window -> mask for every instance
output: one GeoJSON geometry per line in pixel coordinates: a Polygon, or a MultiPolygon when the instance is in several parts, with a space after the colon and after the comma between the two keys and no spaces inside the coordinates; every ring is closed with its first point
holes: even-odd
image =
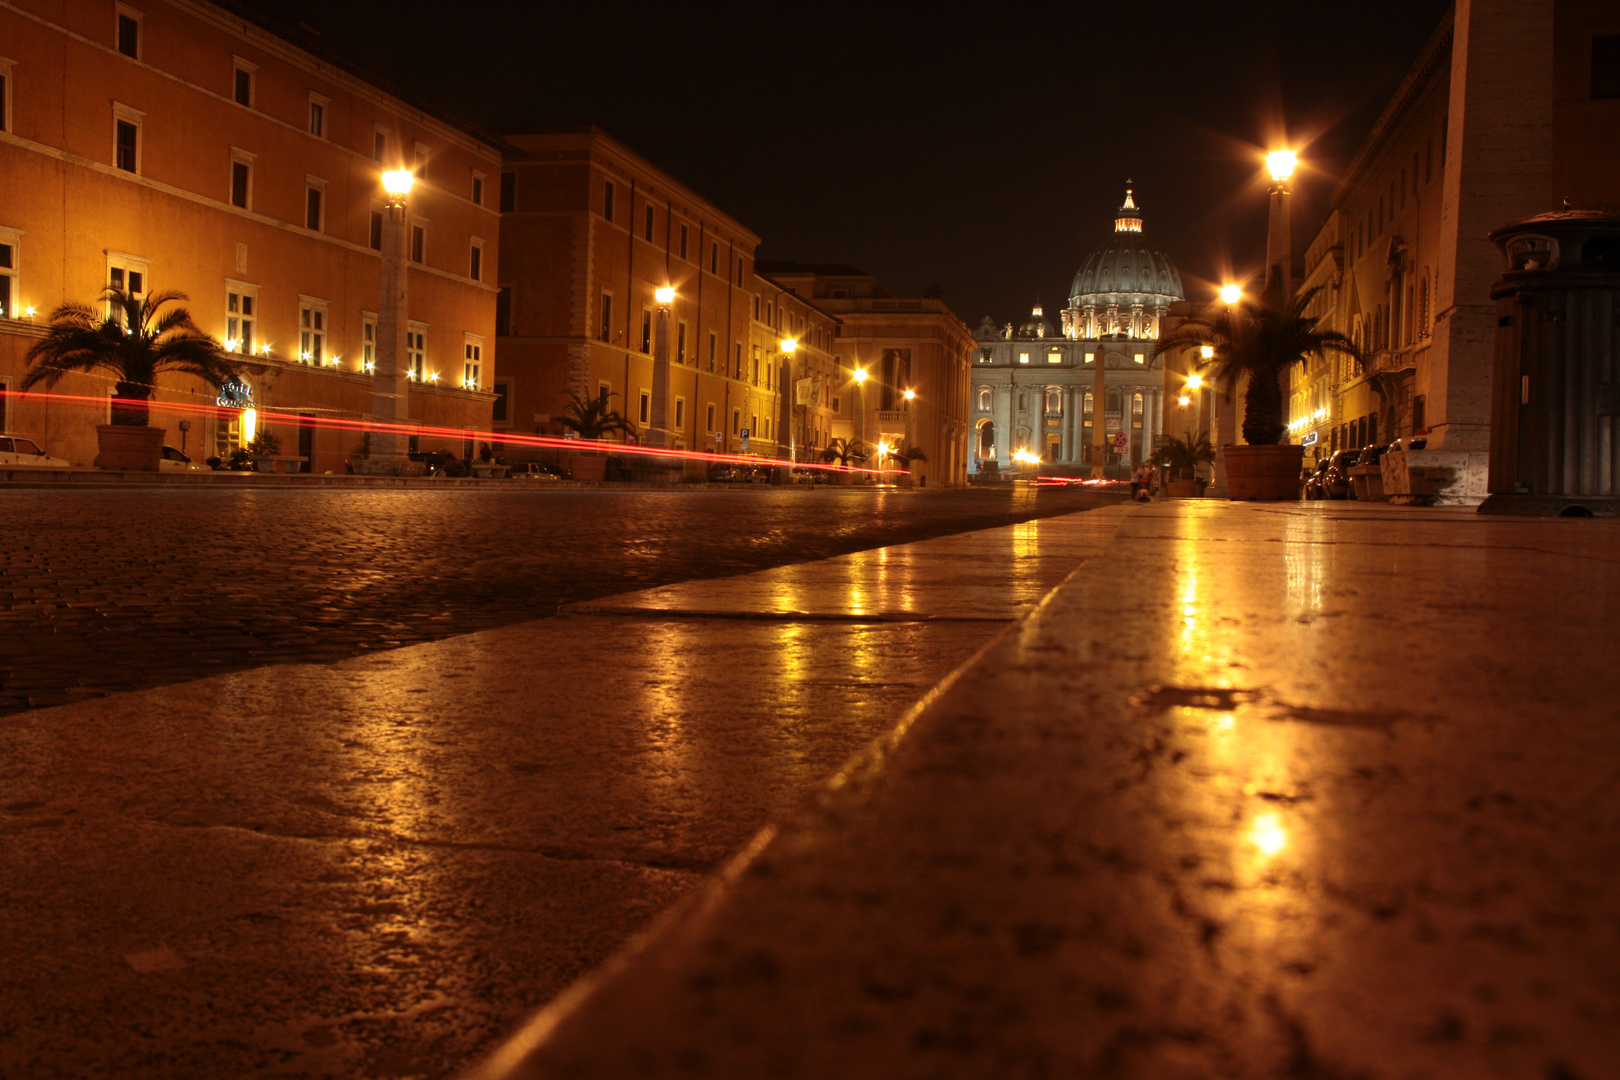
{"type": "Polygon", "coordinates": [[[1046,400],[1045,411],[1049,414],[1057,414],[1061,413],[1061,391],[1054,388],[1048,388],[1046,392],[1046,400]]]}
{"type": "Polygon", "coordinates": [[[504,213],[513,212],[515,208],[516,174],[512,172],[503,172],[500,177],[499,210],[504,213]]]}
{"type": "Polygon", "coordinates": [[[299,316],[299,362],[321,367],[326,362],[327,303],[323,301],[301,296],[299,316]]]}
{"type": "Polygon", "coordinates": [[[687,324],[683,321],[678,324],[676,355],[676,362],[685,364],[686,360],[687,324]]]}
{"type": "Polygon", "coordinates": [[[644,239],[648,242],[653,241],[654,233],[655,211],[653,206],[649,205],[644,208],[644,239]]]}
{"type": "Polygon", "coordinates": [[[18,282],[20,233],[10,230],[0,229],[0,318],[17,319],[21,313],[19,307],[21,302],[20,287],[18,282]]]}
{"type": "Polygon", "coordinates": [[[119,53],[137,60],[141,58],[142,33],[144,15],[140,12],[119,3],[116,7],[116,46],[119,53]]]}
{"type": "Polygon", "coordinates": [[[736,263],[736,283],[740,288],[744,283],[744,265],[743,260],[739,257],[736,263]]]}
{"type": "Polygon", "coordinates": [[[1145,354],[1142,352],[1137,352],[1133,353],[1133,362],[1140,365],[1145,364],[1145,354]]]}
{"type": "Polygon", "coordinates": [[[308,123],[308,132],[319,138],[325,138],[325,117],[329,99],[312,92],[309,96],[308,123]]]}
{"type": "Polygon", "coordinates": [[[990,411],[992,406],[992,391],[988,388],[981,388],[978,392],[978,410],[985,412],[990,411]]]}
{"type": "Polygon", "coordinates": [[[0,56],[0,131],[12,131],[11,104],[10,92],[14,62],[0,56]]]}
{"type": "Polygon", "coordinates": [[[425,262],[425,226],[413,223],[411,231],[411,240],[410,257],[412,261],[420,264],[425,262]]]}
{"type": "Polygon", "coordinates": [[[739,341],[735,346],[735,361],[734,378],[741,379],[743,370],[743,346],[739,341]]]}
{"type": "Polygon", "coordinates": [[[1592,41],[1590,95],[1594,99],[1607,99],[1620,98],[1620,34],[1595,35],[1592,41]]]}
{"type": "Polygon", "coordinates": [[[716,406],[712,401],[706,404],[706,414],[705,429],[708,434],[714,434],[715,428],[716,406]]]}
{"type": "Polygon", "coordinates": [[[252,355],[257,351],[256,336],[256,313],[257,287],[241,283],[227,282],[225,348],[229,351],[245,355],[252,355]]]}
{"type": "Polygon", "coordinates": [[[324,227],[324,193],[326,181],[310,176],[306,176],[306,211],[305,220],[306,228],[315,231],[322,231],[324,227]]]}
{"type": "Polygon", "coordinates": [[[431,149],[426,145],[416,141],[414,145],[413,158],[413,171],[419,180],[425,177],[425,168],[431,155],[431,149]]]}
{"type": "Polygon", "coordinates": [[[374,373],[376,361],[377,329],[377,319],[374,313],[362,312],[362,345],[360,370],[365,373],[374,373]]]}
{"type": "Polygon", "coordinates": [[[708,343],[708,365],[707,369],[710,373],[714,373],[717,357],[717,336],[714,332],[710,332],[708,343]]]}
{"type": "Polygon", "coordinates": [[[1057,364],[1062,362],[1062,354],[1060,350],[1053,349],[1048,352],[1046,361],[1050,364],[1057,364]]]}
{"type": "Polygon", "coordinates": [[[469,277],[475,281],[482,281],[482,254],[483,242],[475,237],[471,243],[469,257],[469,277]]]}
{"type": "Polygon", "coordinates": [[[426,352],[425,344],[427,327],[422,323],[407,323],[407,331],[406,335],[408,378],[418,381],[424,380],[427,375],[425,366],[426,352]]]}
{"type": "Polygon", "coordinates": [[[492,411],[492,420],[495,425],[502,426],[509,424],[509,408],[510,386],[509,382],[495,382],[492,388],[493,392],[496,396],[492,411]]]}
{"type": "Polygon", "coordinates": [[[687,225],[683,224],[680,228],[679,237],[679,255],[682,259],[686,259],[688,255],[688,247],[689,229],[687,225]]]}
{"type": "Polygon", "coordinates": [[[615,187],[612,181],[605,181],[604,186],[603,217],[609,221],[614,220],[614,208],[615,187]]]}
{"type": "Polygon", "coordinates": [[[650,391],[643,389],[639,391],[638,422],[644,426],[650,424],[650,391]]]}
{"type": "Polygon", "coordinates": [[[484,174],[475,171],[472,175],[471,188],[471,200],[475,205],[484,206],[484,174]]]}
{"type": "Polygon", "coordinates": [[[380,251],[382,246],[384,215],[382,210],[374,207],[369,211],[368,244],[372,250],[380,251]]]}
{"type": "Polygon", "coordinates": [[[254,103],[254,89],[256,66],[240,57],[233,57],[233,100],[239,105],[251,108],[254,103]]]}
{"type": "Polygon", "coordinates": [[[718,256],[718,243],[711,244],[711,251],[710,270],[711,274],[717,274],[718,256]]]}
{"type": "Polygon", "coordinates": [[[375,162],[382,164],[387,154],[387,131],[379,126],[374,128],[372,156],[375,162]]]}
{"type": "Polygon", "coordinates": [[[741,424],[741,412],[740,408],[733,408],[732,413],[732,417],[731,434],[736,435],[739,433],[741,424]]]}
{"type": "Polygon", "coordinates": [[[603,342],[611,342],[612,302],[611,294],[603,293],[601,299],[601,316],[599,334],[599,339],[603,342]]]}
{"type": "Polygon", "coordinates": [[[114,102],[114,166],[123,171],[139,174],[141,169],[140,129],[145,113],[114,102]]]}
{"type": "Polygon", "coordinates": [[[1027,352],[1019,352],[1019,363],[1024,364],[1028,364],[1030,361],[1030,354],[1027,352]]]}
{"type": "Polygon", "coordinates": [[[462,383],[463,388],[477,390],[481,388],[481,358],[483,342],[482,337],[466,333],[464,337],[464,365],[462,383]]]}
{"type": "Polygon", "coordinates": [[[244,209],[251,209],[252,183],[252,166],[255,156],[232,146],[231,151],[230,202],[233,206],[244,209]]]}
{"type": "MultiPolygon", "coordinates": [[[[149,276],[148,272],[149,264],[148,260],[124,254],[108,252],[108,273],[107,282],[110,287],[121,289],[139,299],[146,295],[145,285],[149,276]]],[[[106,315],[110,317],[114,311],[110,301],[106,306],[106,315]]]]}

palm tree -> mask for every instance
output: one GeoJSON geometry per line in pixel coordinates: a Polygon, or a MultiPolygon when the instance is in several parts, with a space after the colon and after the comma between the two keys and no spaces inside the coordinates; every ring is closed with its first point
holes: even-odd
{"type": "Polygon", "coordinates": [[[609,408],[609,403],[614,394],[603,392],[588,398],[570,391],[563,415],[557,419],[564,428],[576,432],[582,440],[599,440],[606,435],[616,432],[628,434],[634,432],[634,425],[620,413],[609,408]]]}
{"type": "Polygon", "coordinates": [[[897,444],[889,453],[889,457],[898,464],[898,469],[909,473],[912,462],[929,460],[926,453],[921,447],[915,445],[897,444]]]}
{"type": "Polygon", "coordinates": [[[1240,376],[1248,375],[1242,438],[1250,445],[1274,445],[1280,443],[1287,430],[1281,377],[1291,366],[1312,356],[1338,352],[1363,363],[1363,353],[1351,339],[1336,331],[1316,329],[1317,318],[1303,314],[1321,288],[1313,288],[1290,299],[1283,295],[1279,279],[1274,279],[1260,298],[1189,319],[1157,342],[1155,356],[1177,348],[1208,345],[1214,347],[1213,374],[1229,396],[1240,376]]]}
{"type": "Polygon", "coordinates": [[[106,368],[117,376],[111,418],[113,424],[147,426],[150,416],[149,400],[159,373],[173,371],[193,375],[218,388],[239,370],[219,342],[197,327],[187,309],[179,307],[160,313],[164,305],[189,299],[178,291],[167,291],[142,297],[111,286],[102,293],[110,308],[107,317],[101,319],[91,306],[71,301],[54,310],[46,335],[29,350],[26,358],[30,365],[19,386],[25,391],[42,382],[49,390],[67,373],[106,368]]]}
{"type": "Polygon", "coordinates": [[[864,443],[857,440],[848,440],[836,437],[831,439],[826,447],[821,450],[821,459],[826,462],[837,462],[843,467],[848,468],[852,462],[864,462],[870,455],[864,443]]]}
{"type": "Polygon", "coordinates": [[[1193,479],[1198,463],[1213,463],[1216,457],[1207,431],[1201,431],[1195,436],[1189,429],[1185,440],[1172,437],[1159,453],[1159,462],[1169,468],[1172,479],[1193,479]]]}

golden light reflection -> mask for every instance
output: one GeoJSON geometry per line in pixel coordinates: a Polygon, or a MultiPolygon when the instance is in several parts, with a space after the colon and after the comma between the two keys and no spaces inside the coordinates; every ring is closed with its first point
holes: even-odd
{"type": "Polygon", "coordinates": [[[1251,826],[1248,836],[1249,841],[1267,858],[1275,857],[1287,846],[1288,838],[1287,833],[1277,813],[1271,812],[1256,817],[1251,826]]]}

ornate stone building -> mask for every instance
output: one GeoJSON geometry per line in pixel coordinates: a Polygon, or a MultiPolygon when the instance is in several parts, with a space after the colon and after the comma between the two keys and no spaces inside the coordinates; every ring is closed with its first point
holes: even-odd
{"type": "Polygon", "coordinates": [[[1010,322],[998,331],[987,315],[977,331],[970,412],[973,428],[971,467],[976,472],[990,460],[1007,469],[1019,450],[1040,454],[1043,472],[1077,475],[1089,470],[1096,412],[1097,364],[1104,366],[1102,421],[1109,446],[1106,466],[1119,473],[1148,456],[1163,428],[1165,381],[1163,362],[1152,357],[1161,322],[1183,295],[1180,277],[1170,257],[1145,238],[1141,213],[1129,185],[1108,240],[1086,258],[1074,279],[1059,329],[1054,329],[1037,303],[1029,319],[1015,330],[1010,322]]]}

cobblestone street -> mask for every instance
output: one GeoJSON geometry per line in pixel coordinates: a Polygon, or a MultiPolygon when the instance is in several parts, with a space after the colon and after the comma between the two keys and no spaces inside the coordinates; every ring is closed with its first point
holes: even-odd
{"type": "Polygon", "coordinates": [[[1082,509],[1110,498],[1057,488],[921,492],[779,489],[635,491],[207,490],[167,487],[130,490],[24,489],[0,491],[0,538],[6,557],[0,572],[0,715],[271,663],[330,660],[551,615],[560,604],[681,580],[720,576],[1082,509]]]}

